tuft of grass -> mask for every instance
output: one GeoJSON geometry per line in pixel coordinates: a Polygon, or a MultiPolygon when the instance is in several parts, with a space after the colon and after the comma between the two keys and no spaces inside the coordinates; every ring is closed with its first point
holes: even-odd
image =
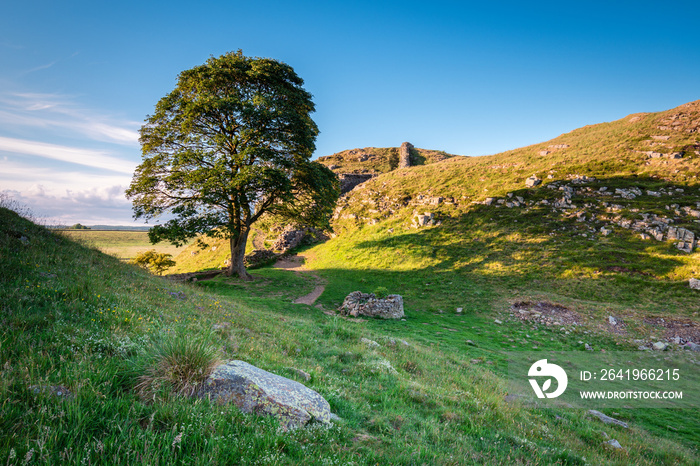
{"type": "Polygon", "coordinates": [[[151,344],[140,357],[137,364],[141,373],[138,377],[138,382],[135,388],[137,395],[144,401],[150,400],[155,401],[159,394],[165,391],[188,397],[193,396],[201,385],[221,361],[218,349],[206,338],[190,338],[184,334],[169,335],[151,344]]]}

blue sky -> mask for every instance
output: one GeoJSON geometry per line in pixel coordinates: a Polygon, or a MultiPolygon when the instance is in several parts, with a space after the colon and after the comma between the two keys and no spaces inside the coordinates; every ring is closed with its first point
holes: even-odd
{"type": "Polygon", "coordinates": [[[316,156],[358,147],[391,147],[408,140],[416,146],[470,156],[487,155],[550,139],[580,126],[618,119],[630,113],[660,111],[700,98],[700,35],[695,24],[700,16],[700,3],[688,1],[667,2],[619,1],[558,2],[382,1],[334,2],[330,1],[66,2],[24,0],[4,3],[0,12],[0,189],[51,223],[131,224],[131,208],[123,193],[141,156],[136,132],[159,99],[173,89],[178,72],[203,63],[209,56],[242,49],[245,55],[275,58],[290,64],[303,79],[317,106],[314,118],[320,129],[316,156]]]}

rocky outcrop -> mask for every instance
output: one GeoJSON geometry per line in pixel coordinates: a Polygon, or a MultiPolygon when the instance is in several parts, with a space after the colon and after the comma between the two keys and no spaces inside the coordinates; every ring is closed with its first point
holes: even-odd
{"type": "Polygon", "coordinates": [[[330,426],[331,415],[329,403],[318,393],[297,382],[260,369],[243,361],[233,360],[218,366],[204,383],[198,394],[199,398],[208,398],[219,403],[233,403],[245,413],[253,413],[273,416],[279,419],[283,428],[288,429],[300,427],[312,421],[317,421],[330,426]]]}
{"type": "Polygon", "coordinates": [[[310,244],[314,242],[324,241],[328,239],[324,232],[315,228],[305,227],[299,227],[295,225],[287,225],[282,231],[275,242],[272,246],[272,250],[285,252],[302,244],[310,244]]]}
{"type": "Polygon", "coordinates": [[[345,299],[340,309],[342,315],[355,317],[360,316],[375,317],[387,319],[396,319],[404,317],[403,300],[400,295],[389,295],[383,299],[378,298],[372,293],[368,294],[356,291],[349,294],[345,299]]]}
{"type": "Polygon", "coordinates": [[[400,148],[399,159],[399,163],[398,167],[399,169],[403,168],[407,168],[411,166],[411,159],[410,150],[414,148],[412,144],[408,142],[403,142],[400,148]]]}

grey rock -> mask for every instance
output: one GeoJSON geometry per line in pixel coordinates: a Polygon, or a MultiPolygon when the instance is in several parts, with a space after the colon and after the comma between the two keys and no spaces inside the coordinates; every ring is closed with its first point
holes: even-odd
{"type": "Polygon", "coordinates": [[[687,350],[696,351],[696,352],[700,352],[700,345],[697,344],[693,342],[689,342],[683,347],[687,350]]]}
{"type": "Polygon", "coordinates": [[[539,185],[543,181],[535,175],[531,175],[533,176],[528,177],[525,182],[526,187],[534,187],[539,185]]]}
{"type": "Polygon", "coordinates": [[[658,351],[662,351],[666,350],[668,346],[667,344],[663,342],[658,341],[654,343],[653,342],[652,349],[658,351]]]}
{"type": "Polygon", "coordinates": [[[372,293],[368,294],[356,291],[349,294],[345,299],[340,309],[341,315],[356,317],[360,315],[371,317],[377,317],[387,319],[399,319],[404,317],[403,298],[399,295],[390,295],[383,299],[378,298],[372,293]]]}
{"type": "Polygon", "coordinates": [[[58,398],[62,398],[70,400],[74,398],[74,396],[67,387],[60,385],[32,385],[28,388],[34,395],[41,394],[47,394],[58,398]]]}
{"type": "Polygon", "coordinates": [[[700,279],[690,278],[689,281],[689,285],[690,289],[699,290],[700,290],[700,279]]]}
{"type": "Polygon", "coordinates": [[[318,393],[299,383],[263,370],[242,361],[234,360],[218,365],[197,393],[200,398],[208,398],[219,403],[233,403],[240,408],[242,412],[274,416],[279,419],[284,429],[293,429],[304,425],[313,420],[330,426],[331,413],[329,403],[318,393]]]}
{"type": "Polygon", "coordinates": [[[362,337],[361,340],[362,343],[371,348],[376,348],[380,347],[379,343],[378,343],[375,341],[362,337]]]}
{"type": "Polygon", "coordinates": [[[609,316],[608,319],[609,323],[614,326],[617,325],[617,321],[615,317],[611,316],[609,316]]]}
{"type": "Polygon", "coordinates": [[[612,424],[620,426],[624,428],[629,428],[628,424],[608,416],[598,411],[594,410],[589,410],[588,413],[596,417],[606,424],[612,424]]]}
{"type": "Polygon", "coordinates": [[[611,446],[616,449],[622,449],[622,447],[619,442],[615,439],[612,439],[605,442],[603,443],[610,446],[611,446]]]}
{"type": "Polygon", "coordinates": [[[589,351],[593,351],[593,348],[587,343],[585,343],[584,346],[585,350],[589,351]]]}
{"type": "Polygon", "coordinates": [[[322,241],[328,239],[328,238],[323,231],[313,228],[301,228],[295,225],[287,225],[273,244],[271,249],[284,252],[306,243],[322,241]]]}
{"type": "Polygon", "coordinates": [[[311,380],[311,375],[306,372],[300,369],[292,367],[288,367],[287,369],[295,374],[307,382],[311,380]]]}

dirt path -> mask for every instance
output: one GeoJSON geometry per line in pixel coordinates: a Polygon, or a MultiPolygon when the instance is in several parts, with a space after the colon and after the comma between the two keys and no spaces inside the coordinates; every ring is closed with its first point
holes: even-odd
{"type": "Polygon", "coordinates": [[[303,267],[304,257],[295,255],[277,261],[274,266],[276,268],[280,268],[293,271],[296,273],[306,273],[313,277],[316,281],[317,285],[311,293],[298,298],[293,302],[296,304],[302,304],[313,305],[318,297],[322,294],[325,289],[325,282],[318,276],[310,272],[303,267]]]}

